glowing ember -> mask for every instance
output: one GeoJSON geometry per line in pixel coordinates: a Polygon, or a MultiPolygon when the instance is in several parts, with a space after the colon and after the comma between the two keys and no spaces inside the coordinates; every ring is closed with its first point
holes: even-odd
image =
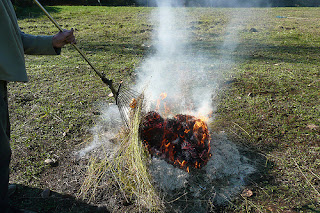
{"type": "Polygon", "coordinates": [[[132,109],[136,108],[137,104],[137,100],[134,98],[133,98],[130,103],[129,105],[131,109],[132,107],[132,109]]]}
{"type": "Polygon", "coordinates": [[[164,119],[156,112],[151,111],[146,115],[140,128],[140,135],[150,153],[150,154],[158,156],[170,163],[184,169],[189,172],[189,167],[200,168],[206,164],[211,156],[210,153],[210,138],[208,128],[205,122],[202,120],[193,116],[179,114],[170,119],[164,119]]]}

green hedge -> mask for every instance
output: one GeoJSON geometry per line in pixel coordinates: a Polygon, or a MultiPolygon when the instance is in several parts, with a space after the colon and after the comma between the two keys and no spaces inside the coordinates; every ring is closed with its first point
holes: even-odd
{"type": "MultiPolygon", "coordinates": [[[[40,3],[44,5],[97,5],[116,6],[126,6],[133,5],[135,4],[135,0],[88,0],[39,0],[40,3]]],[[[13,4],[18,7],[29,7],[33,5],[33,0],[12,0],[13,4]]]]}
{"type": "MultiPolygon", "coordinates": [[[[238,6],[241,5],[266,6],[280,7],[301,6],[320,6],[320,0],[269,0],[264,1],[260,0],[226,0],[222,1],[210,0],[184,0],[185,5],[188,6],[192,5],[195,6],[204,6],[223,7],[227,6],[231,7],[234,5],[238,6]]],[[[94,5],[117,6],[130,6],[135,4],[145,6],[156,6],[156,0],[39,0],[41,4],[46,5],[94,5]]],[[[33,5],[33,0],[12,0],[13,4],[18,7],[29,7],[33,5]]]]}
{"type": "Polygon", "coordinates": [[[33,0],[11,0],[14,6],[19,7],[29,7],[33,5],[33,0]]]}

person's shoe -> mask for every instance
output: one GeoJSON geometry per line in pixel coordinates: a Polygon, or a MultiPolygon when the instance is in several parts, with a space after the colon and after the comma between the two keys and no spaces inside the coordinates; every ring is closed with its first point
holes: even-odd
{"type": "Polygon", "coordinates": [[[8,197],[12,196],[16,191],[17,187],[15,184],[10,184],[8,187],[8,197]]]}

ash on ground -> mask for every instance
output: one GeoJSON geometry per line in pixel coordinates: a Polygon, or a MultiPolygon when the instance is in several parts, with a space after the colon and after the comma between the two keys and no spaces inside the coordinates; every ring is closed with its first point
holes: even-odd
{"type": "Polygon", "coordinates": [[[150,167],[151,173],[156,185],[164,195],[171,211],[174,212],[210,212],[210,209],[216,205],[220,206],[228,203],[244,189],[246,184],[246,178],[255,173],[256,172],[255,163],[247,157],[241,154],[237,145],[229,140],[228,139],[225,134],[221,133],[212,137],[211,146],[211,151],[212,156],[207,165],[200,170],[198,169],[193,169],[188,173],[178,168],[173,166],[158,158],[153,158],[150,167]]]}

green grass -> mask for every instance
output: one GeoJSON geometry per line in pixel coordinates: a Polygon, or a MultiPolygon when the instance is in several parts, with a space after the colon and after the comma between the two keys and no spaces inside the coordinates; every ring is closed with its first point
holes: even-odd
{"type": "MultiPolygon", "coordinates": [[[[240,9],[190,8],[188,19],[192,33],[192,45],[213,58],[220,55],[219,46],[225,37],[226,26],[231,17],[230,12],[239,12],[248,20],[239,31],[240,43],[231,56],[238,64],[231,70],[225,70],[222,81],[225,82],[218,95],[218,107],[215,121],[210,125],[213,131],[226,131],[230,138],[264,154],[272,167],[267,167],[261,181],[252,183],[253,196],[245,199],[241,197],[224,209],[236,212],[281,212],[285,211],[312,212],[320,211],[319,195],[320,187],[320,98],[320,55],[320,12],[318,8],[282,8],[240,9]],[[276,18],[283,15],[288,18],[276,18]],[[251,32],[254,27],[258,32],[251,32]]],[[[114,102],[108,95],[110,91],[72,47],[65,47],[61,56],[25,56],[30,81],[26,83],[9,83],[10,108],[12,128],[12,147],[13,151],[11,181],[32,187],[43,188],[49,187],[60,193],[72,193],[72,189],[67,189],[47,182],[47,174],[68,180],[58,168],[55,170],[44,164],[44,160],[58,156],[59,160],[67,162],[72,153],[91,140],[90,128],[94,126],[99,114],[99,105],[103,102],[114,102]]],[[[123,80],[131,82],[135,75],[135,70],[152,49],[147,47],[150,43],[152,32],[156,25],[149,20],[152,8],[118,7],[48,7],[49,11],[63,28],[75,28],[78,45],[98,69],[116,81],[123,80]]],[[[28,9],[20,16],[19,24],[25,33],[49,35],[54,34],[58,31],[49,20],[37,9],[28,9]]],[[[45,205],[34,210],[48,211],[45,205]]]]}
{"type": "Polygon", "coordinates": [[[320,10],[307,8],[279,9],[274,8],[259,14],[258,22],[250,25],[259,31],[255,33],[242,32],[242,42],[236,54],[240,55],[245,60],[236,69],[229,82],[231,82],[219,96],[218,116],[214,126],[219,130],[226,130],[237,138],[241,138],[249,147],[253,147],[265,154],[274,166],[269,172],[272,178],[264,187],[256,186],[256,196],[250,200],[250,211],[285,211],[301,211],[305,212],[319,211],[319,166],[316,162],[320,155],[319,150],[320,139],[319,130],[320,123],[319,78],[319,32],[320,24],[313,22],[320,19],[316,14],[320,10]],[[278,15],[289,17],[281,19],[274,18],[278,15]]]}

